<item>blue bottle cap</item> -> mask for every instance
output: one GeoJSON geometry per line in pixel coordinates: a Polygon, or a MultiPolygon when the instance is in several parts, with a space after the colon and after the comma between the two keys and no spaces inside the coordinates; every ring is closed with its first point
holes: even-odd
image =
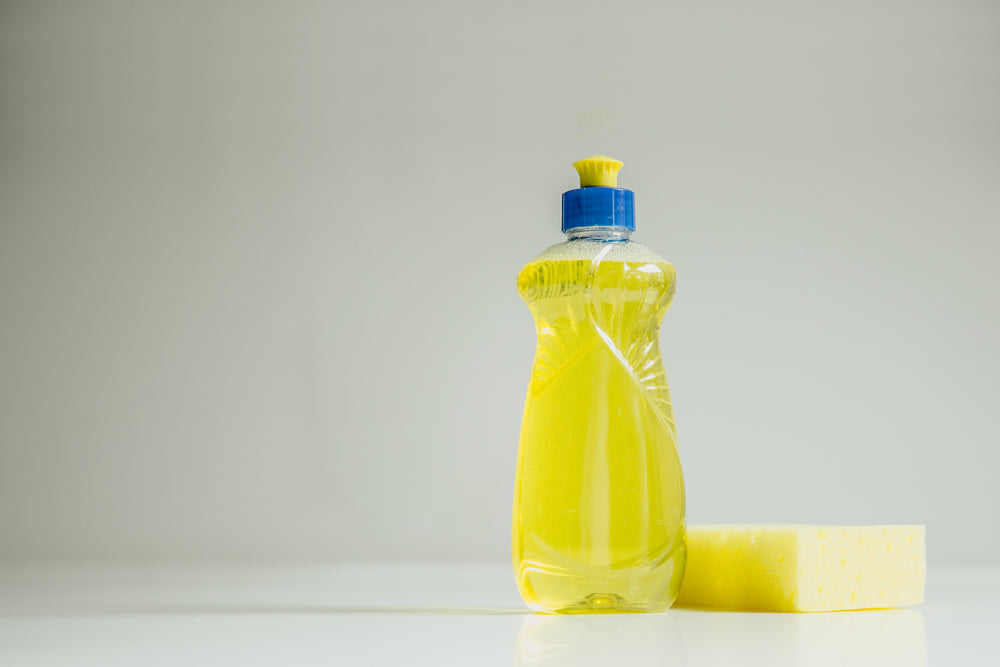
{"type": "Polygon", "coordinates": [[[602,155],[595,155],[572,164],[580,176],[580,188],[564,193],[562,199],[562,232],[583,227],[616,227],[634,231],[634,193],[629,190],[617,187],[617,174],[623,165],[621,161],[602,155]]]}
{"type": "Polygon", "coordinates": [[[634,211],[634,192],[625,188],[592,186],[579,188],[565,192],[562,196],[562,231],[566,232],[572,229],[583,227],[620,227],[631,231],[635,230],[634,211]]]}

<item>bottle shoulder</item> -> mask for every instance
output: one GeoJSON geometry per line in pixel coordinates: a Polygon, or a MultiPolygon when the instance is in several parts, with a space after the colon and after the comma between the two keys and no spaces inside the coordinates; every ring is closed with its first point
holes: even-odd
{"type": "Polygon", "coordinates": [[[523,267],[517,277],[518,288],[523,298],[529,301],[557,296],[568,297],[574,294],[583,294],[593,289],[615,288],[637,293],[649,291],[673,294],[676,273],[672,264],[645,246],[634,242],[609,242],[574,240],[551,246],[523,267]]]}
{"type": "Polygon", "coordinates": [[[586,240],[574,240],[555,244],[547,248],[525,265],[525,268],[537,263],[559,261],[594,261],[623,262],[636,265],[654,264],[674,269],[671,263],[645,245],[632,241],[606,242],[586,240]]]}

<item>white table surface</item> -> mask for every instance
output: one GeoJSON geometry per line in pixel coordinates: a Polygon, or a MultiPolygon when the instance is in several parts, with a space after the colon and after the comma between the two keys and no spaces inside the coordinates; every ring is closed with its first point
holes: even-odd
{"type": "Polygon", "coordinates": [[[1000,570],[930,570],[926,604],[909,610],[798,614],[743,613],[674,609],[662,614],[579,616],[533,615],[522,606],[507,565],[392,564],[386,565],[247,567],[0,567],[0,665],[15,667],[78,665],[130,666],[183,665],[464,665],[602,666],[677,665],[853,665],[1000,665],[1000,570]]]}

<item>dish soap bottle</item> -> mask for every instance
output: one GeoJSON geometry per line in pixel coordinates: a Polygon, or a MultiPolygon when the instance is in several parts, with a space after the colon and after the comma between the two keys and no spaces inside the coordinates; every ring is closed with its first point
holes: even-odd
{"type": "Polygon", "coordinates": [[[530,607],[540,611],[566,613],[663,611],[673,603],[682,581],[686,553],[683,485],[672,407],[659,347],[659,325],[675,294],[675,268],[644,246],[629,240],[634,228],[634,193],[616,186],[621,162],[599,155],[575,163],[581,187],[562,194],[562,230],[569,240],[546,249],[518,273],[518,290],[535,318],[538,340],[523,417],[518,457],[513,522],[513,561],[520,594],[530,607]]]}

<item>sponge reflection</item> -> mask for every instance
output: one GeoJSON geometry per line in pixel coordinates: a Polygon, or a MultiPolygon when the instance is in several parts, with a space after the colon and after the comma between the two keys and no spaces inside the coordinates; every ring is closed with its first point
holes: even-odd
{"type": "Polygon", "coordinates": [[[854,667],[897,665],[920,667],[926,665],[925,621],[923,613],[907,610],[882,610],[801,614],[703,611],[690,609],[674,609],[665,613],[580,616],[537,615],[527,617],[522,624],[516,647],[514,664],[550,667],[681,665],[692,666],[741,664],[807,667],[850,665],[854,667]]]}

